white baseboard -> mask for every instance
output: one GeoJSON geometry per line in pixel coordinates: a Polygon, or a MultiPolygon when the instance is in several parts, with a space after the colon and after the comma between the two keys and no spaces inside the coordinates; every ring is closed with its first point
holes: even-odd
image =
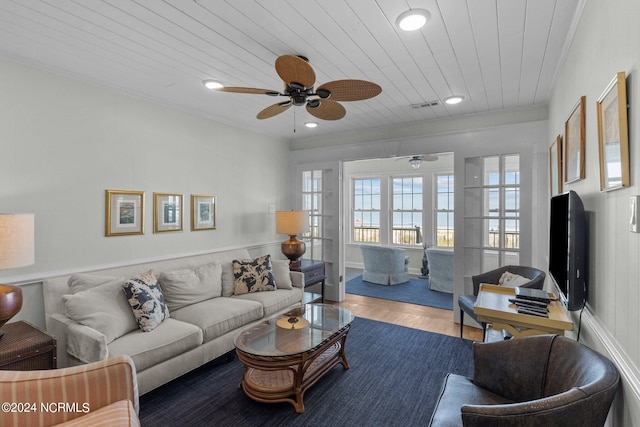
{"type": "Polygon", "coordinates": [[[592,314],[587,306],[583,315],[584,326],[588,328],[599,341],[608,354],[608,356],[616,366],[629,389],[634,395],[636,401],[640,402],[640,371],[616,340],[597,317],[592,314]]]}
{"type": "Polygon", "coordinates": [[[640,370],[611,333],[600,320],[587,306],[583,314],[581,335],[586,335],[584,340],[581,336],[581,341],[608,357],[616,366],[621,377],[621,392],[617,393],[604,427],[635,426],[640,416],[640,370]]]}

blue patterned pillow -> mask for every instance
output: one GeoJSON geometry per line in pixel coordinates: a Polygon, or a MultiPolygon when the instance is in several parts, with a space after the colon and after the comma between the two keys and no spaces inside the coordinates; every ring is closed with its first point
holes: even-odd
{"type": "Polygon", "coordinates": [[[246,261],[233,260],[234,286],[234,294],[239,295],[249,293],[264,291],[271,291],[276,290],[275,280],[272,268],[272,264],[270,255],[266,255],[255,259],[246,261]]]}
{"type": "Polygon", "coordinates": [[[139,327],[143,332],[148,332],[154,329],[167,318],[169,318],[169,311],[165,304],[165,300],[155,274],[152,269],[136,278],[128,280],[122,285],[139,327]]]}

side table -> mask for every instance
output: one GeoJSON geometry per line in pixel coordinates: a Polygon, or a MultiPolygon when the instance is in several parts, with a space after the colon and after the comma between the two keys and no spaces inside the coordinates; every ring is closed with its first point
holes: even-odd
{"type": "Polygon", "coordinates": [[[304,282],[305,288],[314,284],[321,283],[321,301],[324,302],[325,286],[326,275],[325,274],[325,263],[322,261],[305,259],[295,264],[290,264],[290,270],[304,273],[304,282]]]}
{"type": "Polygon", "coordinates": [[[55,369],[57,367],[56,344],[56,339],[52,336],[45,332],[24,321],[18,321],[3,325],[4,336],[0,340],[0,370],[10,370],[21,371],[55,369]]]}

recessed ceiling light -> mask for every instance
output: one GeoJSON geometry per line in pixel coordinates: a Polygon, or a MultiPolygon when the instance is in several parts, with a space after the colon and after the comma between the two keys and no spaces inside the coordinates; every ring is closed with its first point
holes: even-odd
{"type": "Polygon", "coordinates": [[[314,122],[306,122],[305,125],[307,128],[316,128],[318,125],[318,123],[314,122]]]}
{"type": "Polygon", "coordinates": [[[464,98],[463,96],[457,95],[453,95],[455,96],[446,97],[444,101],[446,104],[453,105],[460,103],[464,98]]]}
{"type": "Polygon", "coordinates": [[[222,88],[223,86],[220,82],[213,80],[205,80],[202,82],[205,87],[212,90],[222,88]]]}
{"type": "Polygon", "coordinates": [[[406,11],[399,15],[396,21],[396,25],[401,29],[405,31],[413,31],[421,28],[431,19],[431,14],[427,10],[421,9],[412,9],[407,11],[406,11]]]}

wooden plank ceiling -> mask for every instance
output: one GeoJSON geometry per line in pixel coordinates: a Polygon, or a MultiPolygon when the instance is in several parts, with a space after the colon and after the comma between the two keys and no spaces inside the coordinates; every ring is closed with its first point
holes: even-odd
{"type": "Polygon", "coordinates": [[[423,121],[548,103],[583,0],[241,0],[3,0],[0,4],[0,56],[42,66],[53,71],[261,133],[289,139],[388,126],[401,126],[423,121]],[[274,70],[274,59],[283,54],[305,55],[316,72],[317,85],[333,80],[362,79],[378,83],[384,92],[371,100],[343,103],[348,113],[341,121],[320,121],[317,129],[305,129],[302,124],[315,119],[303,108],[295,107],[269,120],[256,120],[257,112],[284,98],[208,91],[202,85],[203,79],[217,79],[226,85],[282,90],[283,84],[274,70]],[[409,8],[427,9],[432,18],[424,29],[407,33],[396,28],[396,17],[409,8]],[[445,105],[442,100],[453,94],[465,96],[464,102],[454,106],[445,105]],[[438,105],[414,109],[412,105],[438,101],[438,105]]]}

